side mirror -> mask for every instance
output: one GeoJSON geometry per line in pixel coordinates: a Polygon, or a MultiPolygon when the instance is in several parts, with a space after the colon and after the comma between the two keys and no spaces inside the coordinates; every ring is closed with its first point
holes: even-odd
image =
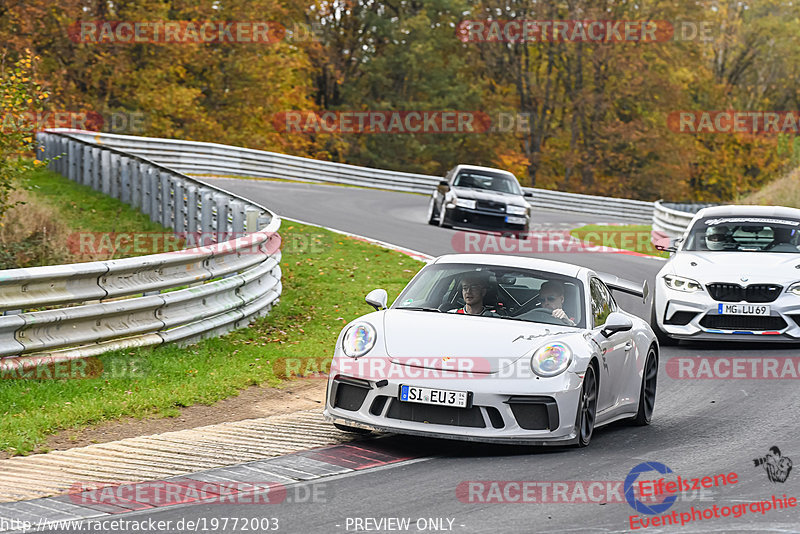
{"type": "Polygon", "coordinates": [[[450,190],[449,182],[446,180],[441,180],[438,186],[437,187],[437,191],[442,194],[444,194],[450,190]]]}
{"type": "Polygon", "coordinates": [[[387,308],[387,303],[388,299],[387,292],[383,289],[378,288],[373,290],[366,295],[365,301],[376,309],[376,312],[387,308]]]}
{"type": "Polygon", "coordinates": [[[645,280],[642,287],[642,302],[645,303],[647,302],[647,297],[648,299],[650,289],[649,288],[649,284],[647,280],[645,280]]]}
{"type": "Polygon", "coordinates": [[[440,180],[439,185],[440,186],[450,187],[449,186],[449,182],[446,180],[440,180]]]}
{"type": "Polygon", "coordinates": [[[613,312],[608,315],[606,322],[603,326],[601,332],[602,335],[607,338],[614,334],[619,332],[630,331],[633,327],[633,322],[631,318],[619,312],[613,312]]]}
{"type": "Polygon", "coordinates": [[[524,191],[523,194],[524,197],[533,197],[533,193],[528,191],[524,191]]]}

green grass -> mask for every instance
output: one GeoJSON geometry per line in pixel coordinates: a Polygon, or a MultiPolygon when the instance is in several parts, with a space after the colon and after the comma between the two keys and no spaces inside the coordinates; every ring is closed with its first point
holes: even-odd
{"type": "Polygon", "coordinates": [[[622,249],[660,257],[669,258],[669,253],[657,250],[650,241],[651,225],[627,225],[619,226],[588,225],[571,230],[571,235],[594,245],[622,249]]]}
{"type": "Polygon", "coordinates": [[[148,216],[121,202],[89,187],[81,185],[47,169],[42,168],[36,170],[22,180],[21,186],[58,214],[61,221],[75,231],[102,232],[170,232],[159,224],[151,222],[148,216]]]}
{"type": "Polygon", "coordinates": [[[0,379],[0,448],[15,455],[38,450],[48,434],[130,416],[140,418],[178,415],[180,407],[211,403],[237,394],[239,390],[255,384],[277,385],[283,380],[284,358],[296,358],[311,362],[310,368],[323,359],[332,357],[334,343],[342,326],[354,318],[372,310],[364,301],[365,294],[373,288],[382,287],[394,298],[423,263],[398,253],[314,227],[284,221],[280,232],[284,241],[282,262],[283,290],[281,300],[271,313],[249,327],[220,338],[206,340],[186,348],[171,346],[120,351],[98,357],[104,366],[104,374],[95,378],[46,380],[0,379]],[[119,376],[113,370],[125,366],[129,361],[135,368],[134,376],[119,376]]]}

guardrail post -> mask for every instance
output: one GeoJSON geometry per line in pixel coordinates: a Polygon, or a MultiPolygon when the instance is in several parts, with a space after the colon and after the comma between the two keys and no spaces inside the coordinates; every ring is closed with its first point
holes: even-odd
{"type": "Polygon", "coordinates": [[[187,224],[186,228],[187,232],[194,234],[198,231],[198,214],[197,187],[190,184],[186,186],[186,220],[187,224]]]}
{"type": "Polygon", "coordinates": [[[82,145],[83,149],[83,171],[80,183],[84,185],[91,185],[92,174],[93,172],[93,167],[97,164],[93,159],[93,152],[91,147],[82,145]]]}
{"type": "Polygon", "coordinates": [[[140,210],[142,209],[142,197],[141,199],[142,189],[141,172],[142,164],[136,160],[130,160],[130,167],[131,206],[140,210]]]}
{"type": "Polygon", "coordinates": [[[121,155],[112,153],[111,156],[110,189],[109,195],[115,198],[119,199],[120,195],[120,179],[119,179],[121,163],[121,155]]]}
{"type": "Polygon", "coordinates": [[[161,225],[168,228],[173,228],[173,217],[172,200],[174,192],[172,186],[171,176],[166,172],[162,171],[160,172],[161,190],[161,225]]]}
{"type": "Polygon", "coordinates": [[[102,151],[100,148],[92,147],[91,152],[91,157],[93,162],[92,167],[92,171],[88,185],[98,192],[101,187],[101,181],[102,151]]]}
{"type": "Polygon", "coordinates": [[[131,177],[131,167],[134,161],[126,157],[122,157],[120,161],[120,194],[119,199],[124,203],[130,205],[132,204],[131,177]]]}
{"type": "Polygon", "coordinates": [[[152,167],[150,165],[142,163],[140,168],[139,179],[141,183],[141,210],[144,214],[149,215],[151,214],[151,196],[150,189],[151,185],[150,176],[152,167]]]}
{"type": "Polygon", "coordinates": [[[217,241],[220,242],[226,239],[229,229],[228,217],[229,211],[229,200],[227,196],[221,193],[216,193],[214,196],[214,200],[216,207],[216,223],[217,241]]]}
{"type": "Polygon", "coordinates": [[[69,139],[68,147],[68,151],[69,157],[68,156],[69,171],[68,178],[73,181],[77,182],[78,176],[78,168],[77,147],[77,143],[69,139]]]}
{"type": "Polygon", "coordinates": [[[107,195],[109,194],[111,187],[111,153],[106,150],[102,150],[101,157],[101,186],[99,190],[103,193],[107,195]]]}
{"type": "Polygon", "coordinates": [[[229,204],[232,218],[231,225],[231,230],[235,237],[240,237],[244,231],[245,219],[244,204],[236,199],[229,204]]]}
{"type": "Polygon", "coordinates": [[[174,193],[173,202],[173,210],[174,223],[173,230],[177,233],[185,233],[187,224],[186,221],[186,208],[184,190],[182,180],[175,178],[172,179],[174,193]]]}
{"type": "Polygon", "coordinates": [[[215,230],[213,215],[214,205],[213,192],[205,188],[200,189],[201,203],[201,232],[204,234],[212,234],[215,230]]]}
{"type": "Polygon", "coordinates": [[[246,224],[245,231],[248,233],[253,233],[259,230],[258,223],[259,211],[251,208],[247,208],[246,211],[246,224]]]}
{"type": "Polygon", "coordinates": [[[160,172],[155,168],[151,166],[149,173],[149,190],[151,207],[149,215],[152,222],[161,222],[161,217],[160,211],[161,205],[161,181],[160,172]]]}

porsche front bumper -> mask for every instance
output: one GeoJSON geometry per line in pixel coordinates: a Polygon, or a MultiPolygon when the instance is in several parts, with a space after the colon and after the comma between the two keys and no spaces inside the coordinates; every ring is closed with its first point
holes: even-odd
{"type": "Polygon", "coordinates": [[[583,377],[571,371],[552,378],[498,378],[487,375],[441,378],[413,378],[372,380],[340,375],[329,379],[324,415],[327,420],[351,426],[388,432],[472,441],[528,445],[569,444],[576,442],[575,424],[583,377]],[[399,400],[400,385],[409,385],[453,391],[468,391],[472,402],[465,408],[423,404],[399,400]]]}

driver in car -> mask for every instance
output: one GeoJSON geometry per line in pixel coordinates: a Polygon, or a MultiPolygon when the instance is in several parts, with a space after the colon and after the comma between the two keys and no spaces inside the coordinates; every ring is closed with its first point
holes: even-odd
{"type": "Polygon", "coordinates": [[[542,309],[550,310],[553,317],[560,319],[566,324],[573,327],[576,323],[572,320],[563,309],[565,297],[564,285],[559,282],[551,280],[542,284],[539,295],[542,305],[542,309]]]}
{"type": "Polygon", "coordinates": [[[460,285],[462,296],[465,303],[464,307],[452,310],[448,313],[468,314],[473,315],[496,315],[495,312],[484,304],[484,299],[487,293],[489,285],[488,275],[480,272],[466,274],[461,280],[460,285]]]}
{"type": "Polygon", "coordinates": [[[708,227],[705,234],[706,245],[709,250],[716,251],[724,250],[727,245],[731,243],[731,236],[730,231],[727,226],[721,225],[708,227]]]}

